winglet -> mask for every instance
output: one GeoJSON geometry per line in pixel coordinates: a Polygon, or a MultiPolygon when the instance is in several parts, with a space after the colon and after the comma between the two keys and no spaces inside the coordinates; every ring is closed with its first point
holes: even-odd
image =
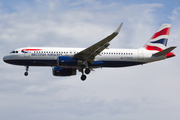
{"type": "Polygon", "coordinates": [[[123,21],[119,26],[114,32],[114,33],[118,34],[123,24],[123,21]]]}

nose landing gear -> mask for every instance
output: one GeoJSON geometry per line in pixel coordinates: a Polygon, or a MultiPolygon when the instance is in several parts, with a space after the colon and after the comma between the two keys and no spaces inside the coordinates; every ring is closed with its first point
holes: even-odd
{"type": "Polygon", "coordinates": [[[29,66],[26,66],[26,70],[25,68],[26,72],[23,74],[26,76],[28,76],[28,72],[29,66]]]}

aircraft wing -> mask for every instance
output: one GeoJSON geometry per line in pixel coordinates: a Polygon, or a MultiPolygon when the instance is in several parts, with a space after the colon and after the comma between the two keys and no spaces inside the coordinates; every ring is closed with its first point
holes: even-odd
{"type": "Polygon", "coordinates": [[[119,26],[113,33],[102,40],[93,45],[89,47],[74,55],[74,57],[83,61],[83,64],[88,61],[88,63],[89,61],[92,65],[95,57],[96,56],[102,51],[110,45],[109,43],[113,38],[117,36],[121,28],[123,23],[122,22],[119,26]]]}

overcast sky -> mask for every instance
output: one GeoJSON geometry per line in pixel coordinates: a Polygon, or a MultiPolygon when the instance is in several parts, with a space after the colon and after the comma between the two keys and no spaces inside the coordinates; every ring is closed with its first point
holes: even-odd
{"type": "Polygon", "coordinates": [[[179,77],[180,69],[180,59],[179,55],[180,37],[180,4],[179,0],[172,0],[174,1],[164,0],[110,0],[0,0],[0,55],[1,59],[0,64],[0,120],[10,120],[14,119],[23,120],[41,120],[73,120],[128,120],[180,120],[180,81],[179,77]],[[1,58],[17,48],[31,46],[37,46],[42,47],[47,46],[54,47],[81,47],[86,48],[99,41],[113,32],[122,21],[124,23],[118,36],[111,41],[109,48],[138,48],[142,47],[164,22],[172,24],[168,42],[168,46],[179,46],[174,50],[176,57],[144,65],[124,68],[109,68],[97,69],[88,76],[86,81],[82,82],[80,79],[81,73],[71,77],[53,77],[51,67],[30,67],[28,77],[24,76],[25,66],[15,66],[4,63],[1,58]]]}

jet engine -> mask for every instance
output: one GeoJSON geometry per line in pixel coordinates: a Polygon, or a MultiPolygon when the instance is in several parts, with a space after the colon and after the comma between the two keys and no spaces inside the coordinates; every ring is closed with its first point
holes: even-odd
{"type": "Polygon", "coordinates": [[[76,69],[70,69],[58,67],[53,67],[52,70],[54,76],[67,76],[76,75],[76,69]]]}
{"type": "Polygon", "coordinates": [[[82,64],[82,61],[80,60],[75,59],[75,58],[67,56],[59,56],[57,59],[57,66],[65,66],[63,65],[67,66],[80,65],[82,64]]]}

